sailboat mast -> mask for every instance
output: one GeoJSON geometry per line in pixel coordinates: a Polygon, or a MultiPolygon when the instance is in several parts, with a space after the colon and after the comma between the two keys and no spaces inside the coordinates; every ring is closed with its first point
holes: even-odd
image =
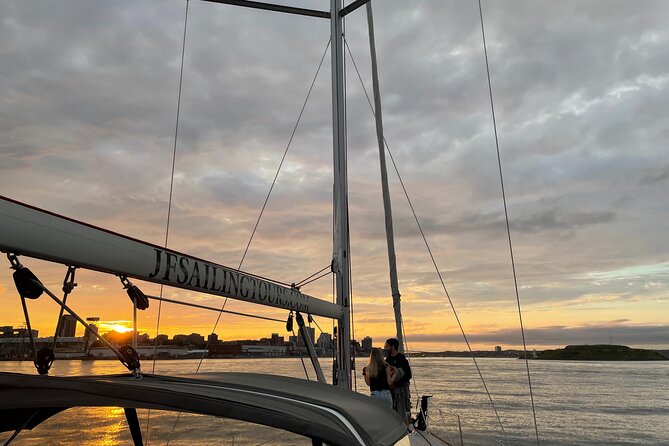
{"type": "Polygon", "coordinates": [[[398,282],[394,241],[394,235],[391,205],[385,156],[382,115],[381,102],[379,88],[372,10],[371,1],[366,4],[370,48],[372,71],[373,89],[377,139],[379,152],[383,200],[385,216],[385,227],[387,239],[387,244],[390,281],[396,328],[396,337],[399,342],[399,351],[404,352],[404,343],[402,325],[401,302],[398,282]]]}
{"type": "Polygon", "coordinates": [[[350,253],[348,207],[346,143],[346,127],[343,50],[343,21],[340,12],[343,6],[343,0],[331,0],[331,51],[332,85],[333,151],[334,175],[334,212],[335,222],[333,250],[333,271],[335,275],[337,302],[343,309],[343,313],[338,323],[337,350],[338,386],[351,389],[351,353],[350,330],[350,253]]]}

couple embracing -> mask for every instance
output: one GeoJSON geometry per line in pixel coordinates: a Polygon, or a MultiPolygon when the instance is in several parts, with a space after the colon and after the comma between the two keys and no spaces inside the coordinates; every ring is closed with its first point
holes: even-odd
{"type": "Polygon", "coordinates": [[[411,404],[410,400],[409,383],[412,376],[407,357],[398,351],[399,343],[397,339],[391,338],[386,341],[384,348],[388,353],[384,361],[382,350],[374,347],[371,352],[368,364],[363,370],[363,374],[365,381],[370,387],[372,397],[383,400],[399,414],[408,425],[410,418],[411,404]]]}

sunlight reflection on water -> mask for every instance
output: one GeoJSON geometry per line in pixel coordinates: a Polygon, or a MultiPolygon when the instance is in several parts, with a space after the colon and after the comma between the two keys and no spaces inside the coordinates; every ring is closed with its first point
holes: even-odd
{"type": "MultiPolygon", "coordinates": [[[[544,445],[668,445],[669,439],[666,428],[669,424],[669,362],[602,362],[536,361],[530,363],[540,437],[544,445]]],[[[459,442],[456,416],[460,417],[465,445],[492,445],[503,439],[498,423],[470,358],[413,358],[412,363],[417,384],[411,388],[415,402],[417,394],[433,394],[431,425],[436,431],[459,442]]],[[[132,444],[122,408],[87,408],[69,410],[54,417],[31,432],[21,433],[13,445],[73,445],[78,444],[109,445],[132,444]]],[[[511,445],[536,445],[524,362],[518,360],[482,358],[479,363],[511,445]]],[[[274,445],[311,444],[300,437],[262,426],[183,413],[171,439],[170,445],[253,444],[274,445]]],[[[269,373],[290,376],[305,376],[298,358],[205,360],[200,371],[227,371],[269,373]]],[[[56,361],[51,371],[54,376],[124,373],[125,369],[117,361],[56,361]]],[[[176,414],[151,411],[149,444],[165,444],[174,424],[176,414]]],[[[165,360],[156,362],[156,374],[194,373],[198,360],[165,360]]],[[[0,371],[35,373],[31,362],[0,362],[0,371]]],[[[138,410],[142,430],[146,433],[147,411],[138,410]]],[[[331,366],[331,360],[321,359],[326,375],[331,366]]],[[[366,393],[362,379],[357,376],[359,391],[366,393]]],[[[143,369],[151,371],[151,363],[145,360],[143,369]]],[[[358,369],[365,360],[358,358],[358,369]]],[[[0,440],[9,436],[1,433],[0,440]]]]}

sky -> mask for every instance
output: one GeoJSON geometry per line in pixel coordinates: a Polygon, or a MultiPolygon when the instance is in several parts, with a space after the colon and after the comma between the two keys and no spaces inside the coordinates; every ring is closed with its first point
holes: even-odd
{"type": "MultiPolygon", "coordinates": [[[[330,38],[328,21],[190,0],[169,229],[167,221],[186,1],[4,1],[0,31],[0,195],[159,245],[179,251],[237,268],[330,38]]],[[[669,4],[664,1],[482,1],[501,159],[527,348],[548,348],[587,343],[669,348],[669,125],[665,116],[669,99],[669,4]]],[[[496,152],[477,2],[437,0],[414,2],[386,0],[373,2],[385,136],[461,323],[474,349],[522,347],[496,152]]],[[[330,263],[332,254],[332,153],[330,61],[327,53],[241,270],[290,283],[302,280],[330,263]]],[[[387,263],[378,156],[373,117],[355,68],[371,93],[370,57],[364,8],[346,19],[349,192],[355,338],[372,337],[376,346],[395,333],[387,263]]],[[[409,349],[432,351],[467,349],[457,323],[393,169],[389,167],[403,312],[409,349]]],[[[130,324],[133,308],[117,278],[79,269],[76,289],[67,300],[81,316],[99,316],[105,327],[130,324]]],[[[211,333],[217,315],[170,305],[152,305],[139,315],[139,330],[150,334],[211,333]]],[[[283,324],[224,314],[215,330],[221,339],[261,338],[275,332],[287,336],[283,324]]],[[[22,325],[24,319],[9,267],[0,272],[0,325],[22,325]]],[[[28,302],[32,324],[43,336],[53,333],[59,308],[46,297],[28,302]]],[[[52,290],[60,290],[66,267],[24,257],[22,261],[52,290]]],[[[222,298],[165,288],[163,296],[220,307],[222,298]]],[[[287,312],[228,300],[226,309],[285,319],[287,312]]],[[[304,293],[331,301],[332,280],[329,276],[303,287],[304,293]]],[[[282,3],[327,10],[329,2],[294,1],[282,3]]],[[[160,294],[159,286],[137,282],[146,294],[160,294]]],[[[321,329],[332,332],[331,321],[316,318],[321,329]]]]}

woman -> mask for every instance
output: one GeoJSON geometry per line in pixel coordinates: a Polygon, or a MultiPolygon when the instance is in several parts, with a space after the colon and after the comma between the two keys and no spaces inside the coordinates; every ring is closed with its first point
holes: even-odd
{"type": "Polygon", "coordinates": [[[368,365],[364,367],[362,372],[366,383],[370,388],[372,398],[380,399],[386,402],[389,408],[392,408],[392,397],[390,387],[394,379],[392,367],[385,362],[383,357],[382,350],[378,348],[372,348],[369,359],[368,365]]]}

